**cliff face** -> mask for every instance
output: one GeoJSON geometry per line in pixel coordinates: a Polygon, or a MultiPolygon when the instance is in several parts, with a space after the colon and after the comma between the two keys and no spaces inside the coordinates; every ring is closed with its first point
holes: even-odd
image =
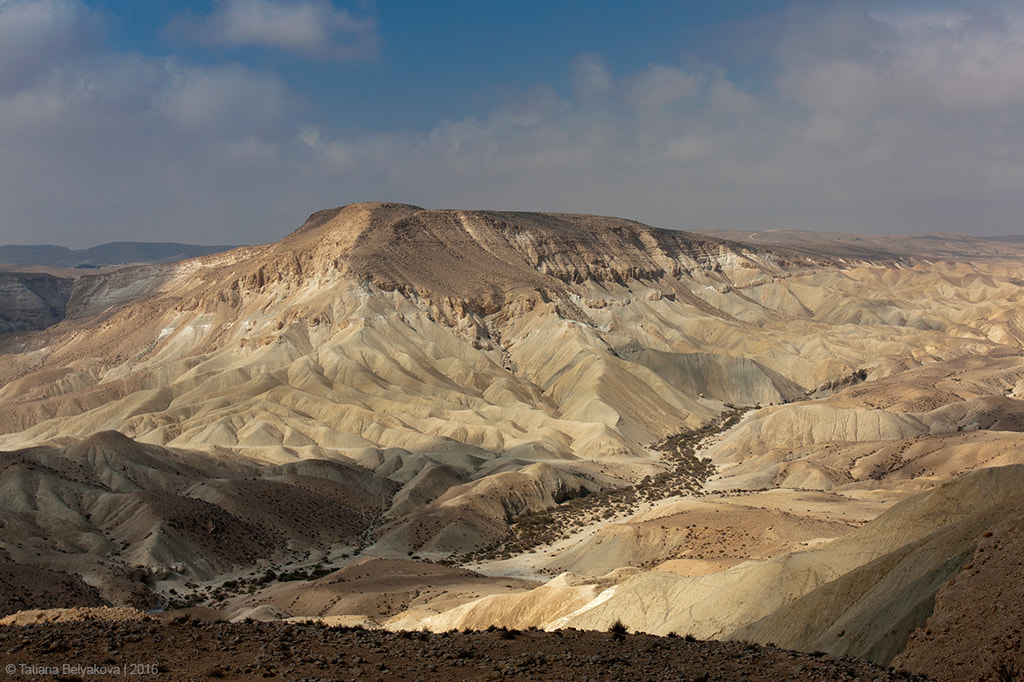
{"type": "Polygon", "coordinates": [[[0,334],[44,329],[64,319],[67,304],[71,294],[73,280],[45,274],[10,274],[0,273],[0,334]]]}

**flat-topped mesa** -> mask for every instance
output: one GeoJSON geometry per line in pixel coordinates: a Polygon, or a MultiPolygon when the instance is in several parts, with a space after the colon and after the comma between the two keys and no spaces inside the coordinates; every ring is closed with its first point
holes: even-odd
{"type": "Polygon", "coordinates": [[[787,261],[780,253],[763,259],[737,243],[703,235],[658,229],[631,220],[589,215],[524,212],[429,210],[407,204],[362,203],[316,212],[303,225],[279,243],[270,246],[263,265],[239,281],[243,289],[261,288],[268,282],[305,277],[336,271],[386,290],[453,307],[466,306],[481,314],[492,314],[521,295],[539,295],[542,300],[565,300],[575,285],[637,282],[660,283],[667,293],[678,293],[678,283],[666,282],[699,272],[701,277],[729,283],[729,277],[722,274],[723,266],[753,270],[776,269],[787,261]]]}

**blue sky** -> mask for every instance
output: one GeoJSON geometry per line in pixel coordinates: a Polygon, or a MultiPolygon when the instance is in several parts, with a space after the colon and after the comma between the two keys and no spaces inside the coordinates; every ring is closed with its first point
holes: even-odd
{"type": "Polygon", "coordinates": [[[280,239],[315,210],[368,199],[400,201],[436,208],[572,211],[616,215],[676,229],[807,229],[854,232],[1024,234],[1024,12],[1016,2],[549,2],[543,3],[302,0],[219,0],[169,3],[117,0],[0,0],[0,243],[54,243],[78,248],[118,239],[252,244],[280,239]]]}

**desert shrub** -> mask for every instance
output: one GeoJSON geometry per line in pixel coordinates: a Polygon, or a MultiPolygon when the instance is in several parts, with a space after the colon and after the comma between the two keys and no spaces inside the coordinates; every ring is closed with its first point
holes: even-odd
{"type": "Polygon", "coordinates": [[[628,632],[627,627],[623,624],[621,620],[617,619],[609,628],[608,632],[612,635],[612,638],[616,640],[622,640],[628,632]]]}
{"type": "Polygon", "coordinates": [[[333,569],[322,564],[319,564],[310,571],[309,576],[310,579],[317,579],[326,576],[333,572],[333,569]]]}

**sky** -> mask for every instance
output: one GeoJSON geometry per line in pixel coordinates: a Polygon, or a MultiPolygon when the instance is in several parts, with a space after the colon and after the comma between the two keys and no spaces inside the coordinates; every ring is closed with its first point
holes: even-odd
{"type": "Polygon", "coordinates": [[[1019,2],[869,1],[774,2],[767,0],[494,2],[385,0],[0,0],[0,244],[57,244],[77,249],[111,241],[173,241],[202,244],[252,244],[279,240],[314,211],[360,201],[397,201],[433,208],[579,212],[619,216],[670,229],[795,229],[867,233],[963,232],[980,235],[1024,234],[1024,9],[1019,2]]]}

